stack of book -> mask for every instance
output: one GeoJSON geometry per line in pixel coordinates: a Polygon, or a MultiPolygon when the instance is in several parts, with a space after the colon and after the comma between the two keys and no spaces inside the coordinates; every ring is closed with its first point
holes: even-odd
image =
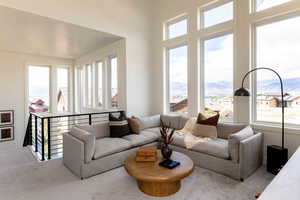
{"type": "Polygon", "coordinates": [[[136,161],[139,162],[154,162],[156,161],[157,151],[156,147],[150,147],[146,146],[148,147],[142,147],[137,150],[136,157],[136,161]]]}

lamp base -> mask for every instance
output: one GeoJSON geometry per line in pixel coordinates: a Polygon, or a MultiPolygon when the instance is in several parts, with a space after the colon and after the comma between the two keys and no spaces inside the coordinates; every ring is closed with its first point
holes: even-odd
{"type": "Polygon", "coordinates": [[[288,149],[286,148],[282,148],[281,146],[273,145],[268,145],[267,148],[267,171],[275,175],[277,175],[283,166],[285,165],[288,160],[288,149]]]}

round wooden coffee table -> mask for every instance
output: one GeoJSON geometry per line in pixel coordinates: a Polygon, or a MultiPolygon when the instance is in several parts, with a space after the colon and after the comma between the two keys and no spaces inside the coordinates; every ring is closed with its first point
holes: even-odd
{"type": "Polygon", "coordinates": [[[180,189],[181,183],[181,179],[182,179],[191,174],[194,168],[194,164],[192,160],[187,156],[181,153],[177,152],[173,152],[171,159],[174,160],[179,161],[181,164],[173,169],[169,169],[159,166],[159,161],[160,163],[163,159],[159,150],[156,162],[135,162],[135,153],[128,158],[125,163],[125,168],[129,175],[137,179],[138,186],[143,193],[153,196],[161,197],[170,195],[176,193],[180,189]]]}

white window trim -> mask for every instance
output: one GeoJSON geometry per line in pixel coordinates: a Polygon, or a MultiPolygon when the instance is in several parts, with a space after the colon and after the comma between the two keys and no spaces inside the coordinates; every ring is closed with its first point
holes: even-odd
{"type": "MultiPolygon", "coordinates": [[[[69,112],[73,110],[72,107],[72,88],[71,90],[73,83],[72,85],[72,80],[74,80],[70,77],[72,77],[72,71],[70,67],[69,66],[65,66],[64,65],[60,66],[57,66],[55,69],[57,75],[57,70],[60,69],[67,69],[68,71],[68,94],[69,94],[67,98],[68,98],[68,111],[66,112],[69,112]]],[[[58,87],[57,83],[55,85],[56,93],[57,95],[58,93],[58,87]]],[[[57,81],[57,80],[56,78],[56,83],[57,81]]]]}
{"type": "MultiPolygon", "coordinates": [[[[252,39],[251,46],[251,56],[252,70],[256,67],[265,67],[263,66],[257,66],[257,59],[256,55],[257,49],[257,43],[256,38],[257,40],[256,28],[262,26],[282,21],[294,18],[295,17],[300,17],[300,11],[296,11],[298,12],[292,12],[288,14],[284,14],[276,16],[270,16],[269,18],[261,20],[257,20],[257,22],[251,24],[251,35],[252,39]]],[[[256,72],[252,74],[251,73],[249,78],[251,82],[251,111],[250,115],[251,123],[255,125],[262,126],[276,127],[282,123],[280,122],[275,122],[263,121],[257,120],[257,101],[256,103],[257,97],[257,79],[256,72]]],[[[285,122],[285,127],[292,129],[300,129],[300,124],[296,124],[288,123],[285,122]]],[[[270,7],[268,10],[271,9],[270,7]]],[[[291,2],[286,2],[289,3],[291,2]]],[[[278,6],[273,6],[276,7],[278,6]]]]}
{"type": "MultiPolygon", "coordinates": [[[[107,96],[107,102],[109,103],[108,108],[113,109],[117,109],[114,107],[112,107],[112,79],[111,66],[111,62],[115,57],[117,60],[117,78],[118,80],[120,76],[119,71],[119,59],[117,55],[110,55],[112,56],[108,56],[107,63],[107,96]]],[[[120,106],[120,99],[119,82],[121,81],[117,80],[117,86],[118,96],[117,98],[118,106],[117,108],[121,107],[120,106]]]]}
{"type": "Polygon", "coordinates": [[[189,33],[189,29],[188,16],[185,12],[184,14],[182,14],[176,17],[171,19],[164,23],[163,39],[166,40],[173,40],[173,39],[185,36],[189,33]],[[170,26],[179,22],[184,21],[182,20],[186,20],[187,22],[187,33],[182,35],[177,36],[172,38],[169,38],[169,26],[170,26]]]}
{"type": "Polygon", "coordinates": [[[64,64],[41,63],[32,62],[27,62],[25,65],[25,113],[28,113],[29,97],[29,87],[28,83],[29,79],[29,67],[32,66],[36,66],[45,67],[49,68],[49,112],[57,112],[57,87],[58,89],[57,82],[57,69],[61,68],[65,68],[68,69],[68,89],[69,94],[68,98],[69,102],[68,108],[68,112],[72,112],[73,110],[73,100],[71,96],[73,92],[72,81],[73,80],[72,75],[72,70],[73,66],[64,64]]]}
{"type": "Polygon", "coordinates": [[[197,29],[200,30],[210,28],[217,26],[222,26],[223,24],[232,23],[234,22],[235,16],[235,12],[233,12],[233,19],[213,25],[208,27],[204,27],[204,12],[211,10],[228,3],[231,2],[233,2],[233,11],[235,11],[235,0],[220,0],[218,1],[213,1],[198,8],[197,23],[197,29]]]}
{"type": "MultiPolygon", "coordinates": [[[[177,44],[173,46],[169,46],[165,48],[165,69],[164,77],[165,81],[164,82],[165,94],[164,109],[164,113],[168,113],[170,114],[174,113],[174,114],[178,112],[171,112],[170,109],[170,71],[170,70],[169,51],[172,49],[179,48],[185,46],[187,47],[187,71],[189,71],[189,63],[188,59],[189,55],[189,47],[186,41],[185,43],[183,43],[177,44]]],[[[188,76],[188,72],[187,74],[187,91],[189,90],[189,86],[188,81],[189,83],[188,76]]],[[[187,97],[188,100],[189,96],[189,94],[187,97]]]]}
{"type": "MultiPolygon", "coordinates": [[[[226,32],[221,32],[217,34],[213,34],[209,36],[203,37],[199,39],[199,46],[198,53],[200,56],[200,79],[199,77],[200,82],[199,101],[200,99],[199,106],[199,112],[204,112],[205,108],[205,62],[205,49],[204,45],[205,41],[209,40],[228,35],[232,35],[233,37],[233,44],[232,42],[233,48],[233,71],[232,78],[233,76],[232,83],[233,83],[234,83],[235,71],[235,65],[234,58],[235,54],[234,50],[235,42],[235,35],[233,31],[224,31],[226,32]]],[[[219,119],[223,122],[230,122],[234,121],[234,117],[235,111],[234,100],[233,103],[233,117],[231,118],[221,118],[219,119]]],[[[232,95],[234,94],[234,84],[233,84],[233,88],[232,95]]]]}
{"type": "Polygon", "coordinates": [[[279,7],[285,6],[290,4],[291,2],[296,1],[298,0],[291,0],[287,2],[282,3],[268,8],[261,10],[257,10],[257,7],[256,0],[250,0],[250,13],[255,13],[264,12],[264,11],[273,9],[279,7]]]}
{"type": "Polygon", "coordinates": [[[95,68],[94,75],[95,77],[94,81],[95,79],[94,85],[95,83],[95,102],[94,107],[98,109],[104,109],[106,107],[105,100],[106,89],[105,72],[105,61],[103,60],[99,60],[95,62],[95,68]],[[98,95],[99,87],[99,75],[98,71],[99,69],[98,67],[99,63],[102,63],[102,75],[101,79],[102,85],[102,99],[101,97],[102,106],[98,106],[99,100],[99,93],[98,95]]]}

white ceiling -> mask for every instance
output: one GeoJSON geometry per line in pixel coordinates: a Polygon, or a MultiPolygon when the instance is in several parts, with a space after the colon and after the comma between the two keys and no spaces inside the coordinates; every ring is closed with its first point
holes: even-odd
{"type": "Polygon", "coordinates": [[[46,56],[66,58],[74,59],[121,39],[120,37],[110,34],[102,32],[55,20],[21,11],[1,6],[0,7],[0,50],[46,56]]]}

